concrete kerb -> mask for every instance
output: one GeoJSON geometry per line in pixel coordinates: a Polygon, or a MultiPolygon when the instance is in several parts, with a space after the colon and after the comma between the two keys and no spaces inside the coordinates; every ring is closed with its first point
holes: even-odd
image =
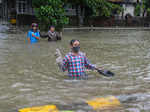
{"type": "Polygon", "coordinates": [[[116,30],[114,31],[118,30],[122,30],[120,31],[125,30],[131,30],[144,31],[148,30],[149,32],[150,28],[150,27],[77,27],[75,28],[63,28],[63,32],[70,32],[83,31],[103,31],[108,30],[106,31],[111,30],[116,30]]]}

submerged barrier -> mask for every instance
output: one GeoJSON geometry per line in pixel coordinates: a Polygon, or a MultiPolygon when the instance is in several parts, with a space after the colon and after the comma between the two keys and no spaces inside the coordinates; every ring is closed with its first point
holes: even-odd
{"type": "MultiPolygon", "coordinates": [[[[118,98],[117,100],[117,98],[113,96],[108,96],[110,97],[96,98],[92,100],[90,100],[84,103],[88,104],[86,105],[89,106],[91,108],[93,109],[91,110],[109,109],[120,106],[121,104],[119,100],[118,98]]],[[[18,110],[18,112],[76,112],[72,110],[59,110],[59,108],[55,105],[46,105],[44,106],[40,106],[36,107],[26,108],[18,110]]]]}
{"type": "Polygon", "coordinates": [[[87,101],[87,104],[93,108],[94,110],[107,108],[119,106],[121,105],[120,101],[115,97],[114,96],[110,96],[110,97],[101,98],[97,98],[93,100],[87,101]]]}
{"type": "Polygon", "coordinates": [[[54,105],[47,105],[43,106],[35,107],[28,108],[20,109],[19,112],[59,112],[56,106],[54,105]]]}

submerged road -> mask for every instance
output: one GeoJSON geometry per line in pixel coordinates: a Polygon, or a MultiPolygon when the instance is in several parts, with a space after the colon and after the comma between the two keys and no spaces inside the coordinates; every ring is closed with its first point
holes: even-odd
{"type": "Polygon", "coordinates": [[[9,33],[8,29],[2,31],[2,26],[0,26],[0,94],[0,112],[12,112],[18,109],[28,107],[51,104],[66,105],[76,102],[84,102],[90,99],[100,97],[112,95],[118,97],[122,99],[128,96],[133,96],[137,99],[128,100],[123,102],[123,107],[116,110],[111,110],[111,112],[149,112],[150,110],[150,66],[150,47],[149,49],[150,41],[150,31],[130,30],[117,30],[86,32],[67,32],[63,34],[63,40],[60,42],[47,42],[47,40],[41,40],[39,43],[31,45],[26,43],[26,32],[20,33],[9,33]],[[87,53],[87,55],[91,62],[97,65],[110,70],[116,73],[116,76],[111,78],[107,78],[100,75],[95,72],[89,71],[88,74],[91,79],[84,81],[66,81],[66,73],[60,72],[55,62],[55,58],[54,54],[57,47],[65,53],[69,52],[69,41],[74,38],[81,40],[81,50],[87,53]]]}

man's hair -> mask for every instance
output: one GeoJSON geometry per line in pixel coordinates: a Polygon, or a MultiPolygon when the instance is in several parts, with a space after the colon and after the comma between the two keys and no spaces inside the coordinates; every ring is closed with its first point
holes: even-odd
{"type": "Polygon", "coordinates": [[[80,42],[80,41],[76,39],[72,39],[70,42],[70,45],[73,46],[73,43],[76,41],[80,42]]]}
{"type": "Polygon", "coordinates": [[[54,28],[56,27],[52,25],[49,27],[49,29],[54,28]]]}
{"type": "Polygon", "coordinates": [[[38,24],[37,23],[33,23],[32,22],[31,27],[38,27],[38,24]]]}

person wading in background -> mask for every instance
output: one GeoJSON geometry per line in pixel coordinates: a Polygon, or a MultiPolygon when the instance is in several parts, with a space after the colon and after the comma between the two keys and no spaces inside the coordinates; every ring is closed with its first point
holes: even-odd
{"type": "Polygon", "coordinates": [[[59,33],[55,31],[55,27],[54,26],[50,26],[50,28],[48,32],[48,41],[54,41],[61,40],[61,37],[59,33]]]}
{"type": "Polygon", "coordinates": [[[36,23],[32,23],[31,28],[32,26],[32,29],[28,31],[27,37],[28,43],[37,43],[40,38],[40,33],[38,29],[38,25],[36,23]]]}
{"type": "Polygon", "coordinates": [[[40,33],[41,37],[42,38],[48,38],[49,43],[51,41],[55,41],[63,39],[62,38],[62,37],[59,33],[55,31],[55,27],[54,26],[50,26],[49,31],[48,30],[47,34],[44,34],[40,33]]]}

